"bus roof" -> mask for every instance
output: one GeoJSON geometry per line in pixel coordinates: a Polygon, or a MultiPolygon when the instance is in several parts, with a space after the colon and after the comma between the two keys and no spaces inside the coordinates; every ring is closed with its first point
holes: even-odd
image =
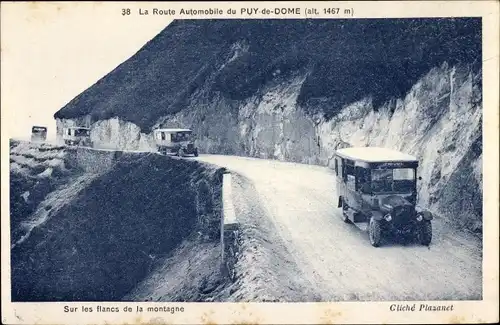
{"type": "Polygon", "coordinates": [[[191,132],[193,131],[189,129],[173,128],[163,128],[161,129],[156,129],[153,131],[158,132],[171,132],[169,133],[178,132],[191,132]]]}
{"type": "Polygon", "coordinates": [[[394,150],[386,148],[376,147],[352,147],[350,148],[346,148],[340,149],[336,151],[336,155],[340,156],[340,157],[356,161],[361,161],[369,163],[376,162],[374,163],[383,162],[418,162],[417,158],[411,155],[394,150]]]}
{"type": "Polygon", "coordinates": [[[90,130],[90,128],[86,127],[73,126],[69,126],[65,128],[70,129],[83,129],[90,130]]]}

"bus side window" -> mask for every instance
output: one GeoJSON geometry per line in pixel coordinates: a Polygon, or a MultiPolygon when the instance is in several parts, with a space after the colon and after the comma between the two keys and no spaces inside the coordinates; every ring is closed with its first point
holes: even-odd
{"type": "Polygon", "coordinates": [[[161,140],[165,140],[166,139],[165,132],[161,132],[161,140]]]}
{"type": "Polygon", "coordinates": [[[338,160],[336,157],[334,163],[335,173],[337,177],[338,175],[338,160]]]}
{"type": "Polygon", "coordinates": [[[341,171],[341,175],[344,182],[348,181],[347,180],[347,167],[349,167],[345,164],[345,160],[342,160],[341,171]]]}
{"type": "Polygon", "coordinates": [[[350,175],[347,175],[347,183],[346,181],[347,189],[348,189],[352,191],[355,191],[355,177],[356,176],[348,174],[350,175]]]}
{"type": "Polygon", "coordinates": [[[347,161],[345,161],[343,165],[342,163],[343,175],[344,182],[345,181],[349,180],[347,176],[350,175],[354,176],[355,174],[354,166],[352,165],[347,161]]]}

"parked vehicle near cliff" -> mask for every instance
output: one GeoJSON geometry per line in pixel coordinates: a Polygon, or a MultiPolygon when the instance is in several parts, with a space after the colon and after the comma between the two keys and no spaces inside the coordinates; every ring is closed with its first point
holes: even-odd
{"type": "Polygon", "coordinates": [[[192,130],[188,129],[158,129],[154,130],[154,136],[157,149],[159,153],[167,155],[167,154],[171,154],[183,157],[187,155],[194,155],[196,158],[198,155],[198,149],[195,144],[194,136],[192,130]]]}
{"type": "Polygon", "coordinates": [[[84,127],[65,127],[63,130],[63,140],[66,145],[72,145],[88,147],[94,147],[90,137],[90,128],[84,127]]]}
{"type": "Polygon", "coordinates": [[[407,238],[415,236],[422,245],[429,245],[432,239],[432,228],[431,221],[433,217],[430,212],[421,210],[416,207],[417,195],[417,172],[418,162],[417,158],[407,154],[389,149],[373,147],[359,147],[336,150],[334,160],[334,167],[337,180],[336,187],[338,195],[338,207],[342,209],[342,217],[345,222],[354,224],[361,229],[368,232],[371,245],[375,247],[380,246],[382,239],[390,234],[407,238]]]}
{"type": "Polygon", "coordinates": [[[39,126],[34,126],[32,127],[31,140],[33,142],[42,142],[46,140],[47,134],[47,127],[39,126]]]}

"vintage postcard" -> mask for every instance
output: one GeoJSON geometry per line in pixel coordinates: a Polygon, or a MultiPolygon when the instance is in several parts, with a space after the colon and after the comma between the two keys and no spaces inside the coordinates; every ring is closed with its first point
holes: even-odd
{"type": "Polygon", "coordinates": [[[290,324],[490,323],[499,321],[499,153],[499,1],[305,2],[1,2],[2,323],[13,324],[290,324]]]}

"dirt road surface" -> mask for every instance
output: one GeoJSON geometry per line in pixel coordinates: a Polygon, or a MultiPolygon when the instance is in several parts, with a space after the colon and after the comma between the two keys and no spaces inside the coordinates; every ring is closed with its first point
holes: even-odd
{"type": "MultiPolygon", "coordinates": [[[[433,241],[428,248],[419,244],[387,243],[377,249],[370,245],[367,234],[353,225],[342,222],[340,209],[336,206],[335,177],[332,170],[322,167],[250,158],[210,155],[202,155],[196,159],[228,168],[238,182],[238,175],[247,182],[251,182],[251,186],[234,186],[232,191],[239,191],[239,197],[258,197],[259,209],[274,226],[276,233],[269,241],[276,244],[275,250],[283,250],[294,261],[293,265],[286,263],[294,277],[302,277],[299,282],[307,284],[317,295],[321,301],[344,301],[419,300],[471,300],[482,299],[482,241],[473,235],[455,230],[441,218],[435,219],[433,241]],[[244,193],[250,190],[257,193],[244,193]]],[[[252,216],[236,216],[241,219],[251,220],[252,216]]],[[[299,291],[305,288],[294,288],[299,291]]]]}

